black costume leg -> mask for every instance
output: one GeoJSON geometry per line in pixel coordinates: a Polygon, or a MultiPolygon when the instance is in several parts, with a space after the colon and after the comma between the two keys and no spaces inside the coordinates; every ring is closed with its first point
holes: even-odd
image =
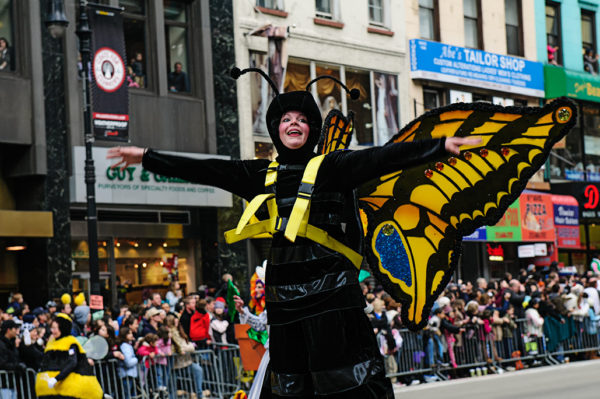
{"type": "Polygon", "coordinates": [[[273,397],[277,398],[302,397],[343,398],[381,398],[394,397],[390,381],[386,378],[383,359],[379,353],[371,326],[362,309],[351,309],[332,311],[283,326],[272,326],[270,343],[273,397]]]}

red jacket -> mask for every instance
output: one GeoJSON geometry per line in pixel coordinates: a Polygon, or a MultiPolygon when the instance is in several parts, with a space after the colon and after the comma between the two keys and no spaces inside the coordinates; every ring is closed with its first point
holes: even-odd
{"type": "Polygon", "coordinates": [[[190,322],[190,339],[193,341],[197,341],[209,339],[210,317],[208,313],[195,312],[192,316],[190,322]]]}

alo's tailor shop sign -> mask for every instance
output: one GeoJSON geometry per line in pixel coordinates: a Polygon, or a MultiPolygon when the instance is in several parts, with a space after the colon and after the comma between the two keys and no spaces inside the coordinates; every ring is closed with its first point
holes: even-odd
{"type": "MultiPolygon", "coordinates": [[[[93,155],[96,165],[96,203],[119,204],[139,204],[183,206],[209,206],[232,207],[232,195],[225,191],[214,187],[194,184],[181,179],[167,177],[147,171],[140,164],[127,167],[124,171],[109,168],[114,161],[106,158],[108,148],[93,148],[93,155]]],[[[71,202],[86,203],[86,187],[84,179],[85,147],[77,146],[73,150],[73,175],[70,182],[71,186],[71,202]]],[[[213,155],[189,153],[170,153],[176,155],[200,159],[212,158],[229,159],[229,157],[213,155]]]]}
{"type": "Polygon", "coordinates": [[[487,240],[486,227],[484,226],[477,229],[471,234],[463,237],[463,241],[485,241],[487,240]]]}
{"type": "Polygon", "coordinates": [[[454,46],[446,44],[419,39],[411,39],[410,46],[411,78],[416,79],[425,79],[446,82],[538,97],[544,97],[544,75],[543,64],[516,57],[491,53],[479,50],[454,46]]]}

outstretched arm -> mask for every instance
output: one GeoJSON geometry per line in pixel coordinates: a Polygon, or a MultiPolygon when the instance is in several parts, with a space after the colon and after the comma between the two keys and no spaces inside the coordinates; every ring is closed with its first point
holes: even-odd
{"type": "Polygon", "coordinates": [[[384,146],[349,152],[341,152],[333,154],[327,169],[331,171],[331,176],[345,189],[352,189],[372,179],[397,171],[409,168],[429,162],[447,153],[460,154],[460,147],[466,145],[477,145],[482,139],[477,138],[447,137],[447,138],[388,144],[384,146]]]}
{"type": "Polygon", "coordinates": [[[195,183],[218,187],[247,199],[251,199],[262,192],[264,185],[264,174],[259,171],[267,169],[268,161],[258,160],[248,161],[213,159],[197,159],[164,154],[152,150],[135,147],[115,147],[110,149],[107,158],[113,158],[119,160],[111,167],[119,167],[123,169],[132,164],[142,163],[143,167],[153,172],[166,176],[180,178],[195,183]]]}

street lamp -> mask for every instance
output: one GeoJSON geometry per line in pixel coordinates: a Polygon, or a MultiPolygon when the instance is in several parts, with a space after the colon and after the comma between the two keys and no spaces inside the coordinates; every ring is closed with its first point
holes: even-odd
{"type": "Polygon", "coordinates": [[[66,17],[64,10],[64,4],[63,0],[49,0],[47,3],[47,9],[45,23],[51,36],[56,39],[62,37],[69,23],[66,17]]]}
{"type": "MultiPolygon", "coordinates": [[[[97,216],[95,192],[95,168],[92,153],[94,138],[92,132],[91,109],[89,82],[89,66],[91,58],[91,32],[87,11],[87,0],[79,0],[79,15],[77,21],[76,33],[79,39],[79,51],[81,55],[82,66],[83,110],[84,115],[83,119],[85,148],[85,175],[87,206],[88,241],[89,255],[90,291],[91,295],[101,295],[100,287],[98,259],[97,216]]],[[[60,25],[64,29],[68,24],[64,11],[64,0],[49,0],[48,7],[49,12],[46,16],[46,24],[49,28],[60,25]]]]}

